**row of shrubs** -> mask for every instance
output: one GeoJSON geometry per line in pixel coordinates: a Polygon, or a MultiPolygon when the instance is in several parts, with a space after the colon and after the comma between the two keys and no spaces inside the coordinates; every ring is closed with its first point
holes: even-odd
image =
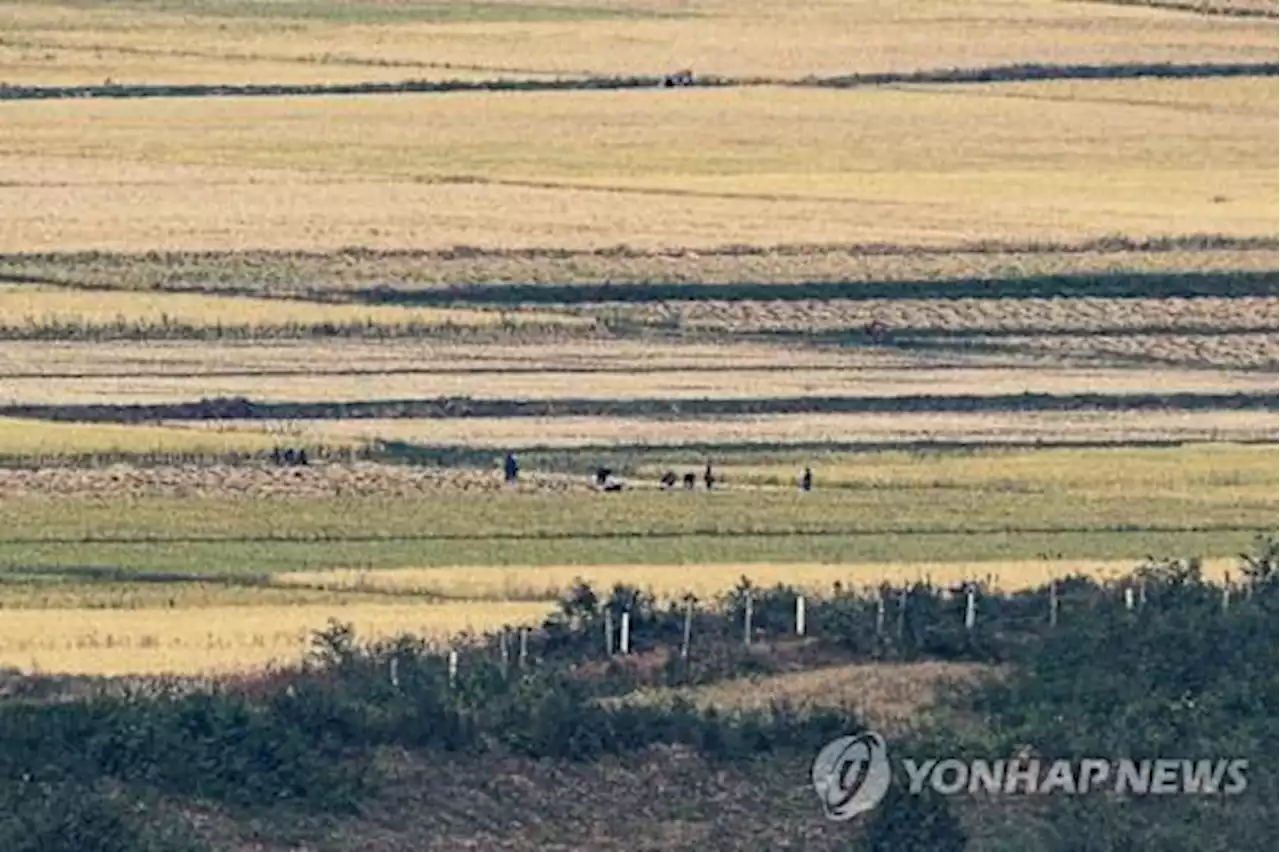
{"type": "MultiPolygon", "coordinates": [[[[61,702],[9,699],[0,703],[0,800],[21,808],[22,820],[0,820],[0,849],[171,849],[186,841],[159,813],[139,816],[138,808],[173,797],[248,809],[281,805],[350,813],[379,785],[373,757],[378,746],[458,752],[490,752],[572,760],[632,752],[657,743],[683,743],[713,760],[736,760],[784,750],[813,753],[834,736],[862,729],[859,719],[842,712],[795,712],[782,705],[769,712],[723,715],[682,703],[643,705],[598,700],[603,693],[630,688],[622,679],[584,674],[583,663],[599,654],[603,614],[631,613],[638,647],[655,647],[683,634],[683,611],[660,609],[626,588],[602,599],[583,586],[535,637],[527,665],[519,668],[497,654],[504,640],[496,636],[466,652],[453,672],[448,658],[413,636],[360,645],[350,627],[336,624],[314,637],[312,654],[301,668],[196,691],[160,684],[61,702]],[[118,845],[89,842],[97,833],[118,845]],[[674,615],[680,614],[680,634],[672,634],[674,615]]],[[[1195,756],[1225,751],[1252,755],[1275,736],[1277,582],[1274,541],[1247,562],[1236,602],[1223,608],[1221,588],[1206,582],[1192,562],[1148,566],[1125,582],[1142,587],[1145,606],[1130,612],[1107,587],[1063,584],[1062,619],[1049,630],[1038,593],[982,596],[993,627],[983,640],[909,644],[908,616],[901,645],[867,644],[865,597],[845,593],[811,610],[820,639],[880,658],[1006,659],[1019,663],[1012,674],[957,698],[990,724],[980,739],[939,729],[892,746],[901,753],[962,754],[979,748],[999,754],[1030,746],[1041,755],[1144,754],[1195,756]]],[[[719,617],[725,646],[741,647],[738,617],[749,590],[763,634],[788,634],[795,592],[783,587],[764,593],[742,587],[705,615],[699,642],[713,643],[719,617]]],[[[922,614],[956,617],[948,597],[914,588],[906,596],[922,614]]],[[[957,838],[957,825],[937,803],[918,801],[938,830],[957,838]]],[[[1239,826],[1211,813],[1203,818],[1230,836],[1239,826]]],[[[1274,756],[1259,761],[1260,780],[1274,779],[1274,756]]],[[[920,831],[920,820],[876,831],[920,831]]]]}

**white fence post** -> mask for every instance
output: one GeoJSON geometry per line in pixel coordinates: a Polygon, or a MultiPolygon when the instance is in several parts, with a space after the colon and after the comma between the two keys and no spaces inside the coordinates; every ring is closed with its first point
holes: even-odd
{"type": "Polygon", "coordinates": [[[883,637],[885,617],[885,607],[884,596],[881,589],[877,589],[876,594],[876,606],[875,629],[877,638],[883,637]]]}
{"type": "Polygon", "coordinates": [[[1052,629],[1057,626],[1059,602],[1056,579],[1050,581],[1049,594],[1049,624],[1052,629]]]}
{"type": "Polygon", "coordinates": [[[1124,598],[1125,606],[1128,611],[1133,611],[1135,602],[1134,591],[1133,587],[1126,587],[1124,591],[1124,598]]]}
{"type": "Polygon", "coordinates": [[[681,658],[687,662],[690,652],[694,603],[692,599],[687,601],[684,621],[683,638],[681,649],[681,658]]]}
{"type": "Polygon", "coordinates": [[[519,635],[519,666],[522,670],[526,667],[528,656],[528,639],[530,628],[521,628],[519,635]]]}
{"type": "Polygon", "coordinates": [[[750,591],[746,591],[745,596],[744,623],[744,644],[750,647],[752,636],[753,604],[753,599],[750,591]]]}
{"type": "Polygon", "coordinates": [[[628,654],[630,649],[630,612],[623,612],[621,616],[620,652],[624,655],[628,654]]]}
{"type": "Polygon", "coordinates": [[[976,620],[976,599],[975,592],[972,586],[969,586],[966,593],[966,600],[965,617],[964,621],[966,630],[973,630],[976,620]]]}
{"type": "Polygon", "coordinates": [[[456,686],[458,671],[458,651],[451,649],[448,655],[447,672],[448,670],[448,682],[451,689],[456,686]]]}
{"type": "Polygon", "coordinates": [[[390,682],[393,688],[399,688],[400,684],[399,680],[398,669],[399,657],[393,656],[390,661],[390,682]]]}
{"type": "Polygon", "coordinates": [[[604,612],[605,648],[607,657],[613,656],[614,640],[612,612],[606,608],[604,612]]]}
{"type": "Polygon", "coordinates": [[[795,628],[797,636],[803,637],[806,632],[806,622],[805,599],[803,595],[799,595],[796,599],[795,628]]]}

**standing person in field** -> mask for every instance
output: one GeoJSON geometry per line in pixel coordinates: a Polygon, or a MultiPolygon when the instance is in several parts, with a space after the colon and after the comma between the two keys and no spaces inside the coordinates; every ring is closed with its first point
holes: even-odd
{"type": "Polygon", "coordinates": [[[518,463],[514,454],[509,452],[506,455],[504,462],[504,474],[506,483],[510,486],[516,485],[518,478],[519,468],[518,463]]]}
{"type": "Polygon", "coordinates": [[[715,480],[712,465],[710,461],[708,461],[704,472],[704,479],[705,485],[708,490],[712,490],[715,480]]]}
{"type": "Polygon", "coordinates": [[[807,492],[812,491],[813,479],[811,468],[805,467],[800,480],[800,487],[802,491],[807,492]]]}

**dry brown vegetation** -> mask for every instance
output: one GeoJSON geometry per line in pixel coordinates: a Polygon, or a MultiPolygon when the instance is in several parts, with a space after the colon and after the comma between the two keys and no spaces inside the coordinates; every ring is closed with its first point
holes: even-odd
{"type": "Polygon", "coordinates": [[[929,246],[858,244],[841,245],[719,246],[696,250],[647,251],[622,246],[593,250],[493,250],[467,249],[380,251],[352,249],[329,252],[152,252],[137,254],[63,253],[0,256],[0,269],[13,276],[114,288],[217,291],[339,296],[349,291],[379,287],[407,291],[444,286],[497,283],[575,285],[670,283],[708,284],[913,281],[1029,277],[1060,274],[1257,271],[1270,271],[1276,267],[1275,241],[1263,240],[1260,244],[1224,245],[1214,237],[1189,237],[1163,246],[1112,238],[1072,244],[1038,246],[995,241],[929,246]]]}
{"type": "MultiPolygon", "coordinates": [[[[498,473],[410,467],[358,462],[351,464],[319,464],[302,467],[207,465],[136,467],[121,464],[99,468],[47,467],[36,469],[0,469],[0,497],[13,498],[29,495],[94,496],[106,499],[152,495],[182,497],[200,495],[245,495],[256,499],[314,497],[349,497],[381,495],[391,498],[411,498],[417,495],[442,492],[491,492],[504,488],[498,473]]],[[[586,490],[587,480],[548,474],[529,473],[519,487],[526,491],[586,490]]],[[[195,439],[202,433],[189,430],[195,439]]]]}
{"type": "Polygon", "coordinates": [[[767,676],[727,680],[703,687],[642,690],[625,697],[624,701],[646,704],[665,704],[681,698],[699,707],[713,707],[723,711],[767,710],[785,703],[796,709],[834,708],[852,711],[864,719],[875,730],[887,733],[897,733],[918,723],[925,709],[931,705],[944,685],[959,683],[997,674],[1000,669],[982,664],[931,662],[917,663],[881,663],[834,666],[767,676]]]}

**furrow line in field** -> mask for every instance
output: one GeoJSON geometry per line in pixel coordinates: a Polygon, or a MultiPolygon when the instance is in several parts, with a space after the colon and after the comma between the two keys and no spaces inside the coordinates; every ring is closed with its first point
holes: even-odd
{"type": "Polygon", "coordinates": [[[797,79],[704,76],[674,83],[668,77],[648,75],[605,77],[564,77],[553,79],[499,79],[480,81],[449,80],[445,81],[415,80],[329,84],[115,84],[68,86],[0,86],[0,100],[36,100],[90,98],[224,97],[368,95],[499,91],[504,92],[535,92],[643,89],[659,87],[684,88],[717,88],[769,86],[834,88],[839,89],[893,84],[934,83],[978,83],[1155,78],[1170,79],[1240,77],[1272,77],[1280,75],[1280,63],[1140,63],[1097,65],[1043,65],[1033,64],[878,73],[858,73],[828,77],[809,77],[797,79]]]}

